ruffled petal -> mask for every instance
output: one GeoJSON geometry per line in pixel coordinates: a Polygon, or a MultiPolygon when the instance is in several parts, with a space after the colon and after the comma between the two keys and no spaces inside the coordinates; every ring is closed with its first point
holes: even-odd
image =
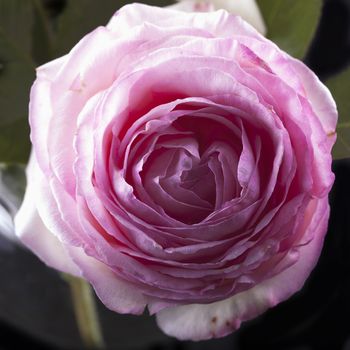
{"type": "MultiPolygon", "coordinates": [[[[316,264],[322,248],[325,233],[326,233],[329,214],[328,200],[326,198],[318,201],[315,211],[309,214],[313,217],[304,219],[311,220],[307,232],[312,232],[313,238],[309,243],[298,248],[298,252],[299,258],[297,262],[287,269],[275,276],[261,283],[250,289],[225,300],[206,305],[195,304],[167,308],[157,313],[157,322],[161,329],[167,334],[182,340],[203,340],[215,337],[222,337],[239,328],[242,321],[248,320],[257,316],[268,309],[285,300],[302,288],[305,281],[316,264]]],[[[289,254],[295,254],[294,250],[289,254]]]]}

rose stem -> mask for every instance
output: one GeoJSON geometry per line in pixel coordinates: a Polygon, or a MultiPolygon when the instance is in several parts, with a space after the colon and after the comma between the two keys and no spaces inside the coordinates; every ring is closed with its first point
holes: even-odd
{"type": "Polygon", "coordinates": [[[82,279],[67,274],[63,274],[63,277],[67,282],[70,288],[73,305],[78,328],[82,340],[87,349],[105,349],[101,327],[98,316],[95,299],[95,295],[89,283],[82,279]]]}

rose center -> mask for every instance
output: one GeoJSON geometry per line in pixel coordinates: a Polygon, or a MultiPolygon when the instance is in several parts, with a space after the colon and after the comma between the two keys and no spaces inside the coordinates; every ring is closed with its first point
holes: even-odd
{"type": "Polygon", "coordinates": [[[189,190],[196,194],[198,197],[211,204],[213,208],[215,207],[216,193],[216,188],[214,175],[207,163],[201,164],[199,161],[197,165],[196,163],[190,170],[184,170],[181,175],[181,186],[185,189],[189,190]]]}

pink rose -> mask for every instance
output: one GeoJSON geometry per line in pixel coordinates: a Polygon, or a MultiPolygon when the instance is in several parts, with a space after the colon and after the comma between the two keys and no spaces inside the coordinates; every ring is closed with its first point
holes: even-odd
{"type": "Polygon", "coordinates": [[[28,186],[24,202],[16,218],[16,231],[21,240],[51,267],[86,278],[107,307],[120,313],[141,314],[147,305],[151,314],[156,313],[159,326],[168,334],[183,339],[197,340],[223,336],[238,328],[241,322],[252,318],[289,297],[301,288],[317,261],[326,231],[329,211],[328,196],[334,177],[331,171],[331,148],[334,143],[337,114],[335,104],[329,92],[303,63],[290,57],[241,19],[223,10],[209,13],[188,13],[137,4],[125,6],[114,15],[106,27],[99,27],[80,41],[70,53],[39,68],[31,93],[30,118],[33,152],[28,169],[28,186]]]}

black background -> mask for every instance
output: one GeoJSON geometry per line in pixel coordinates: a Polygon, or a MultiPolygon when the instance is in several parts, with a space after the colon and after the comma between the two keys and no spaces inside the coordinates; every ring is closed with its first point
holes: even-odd
{"type": "MultiPolygon", "coordinates": [[[[336,179],[331,195],[331,216],[324,248],[318,264],[303,289],[292,298],[270,310],[260,317],[244,324],[240,330],[226,338],[197,343],[191,342],[179,342],[162,334],[158,329],[153,318],[117,315],[99,304],[99,311],[108,349],[161,350],[207,350],[211,349],[236,350],[268,349],[273,350],[316,350],[320,349],[341,350],[350,350],[350,164],[350,160],[334,161],[333,168],[336,175],[336,179]]],[[[33,348],[38,349],[78,349],[82,347],[75,323],[67,286],[56,272],[48,268],[29,252],[4,240],[0,245],[0,350],[33,348]]],[[[350,62],[350,0],[325,0],[321,22],[314,42],[307,56],[306,63],[323,79],[347,66],[350,62]]],[[[61,10],[64,5],[63,0],[51,0],[46,2],[53,13],[61,10]]]]}

